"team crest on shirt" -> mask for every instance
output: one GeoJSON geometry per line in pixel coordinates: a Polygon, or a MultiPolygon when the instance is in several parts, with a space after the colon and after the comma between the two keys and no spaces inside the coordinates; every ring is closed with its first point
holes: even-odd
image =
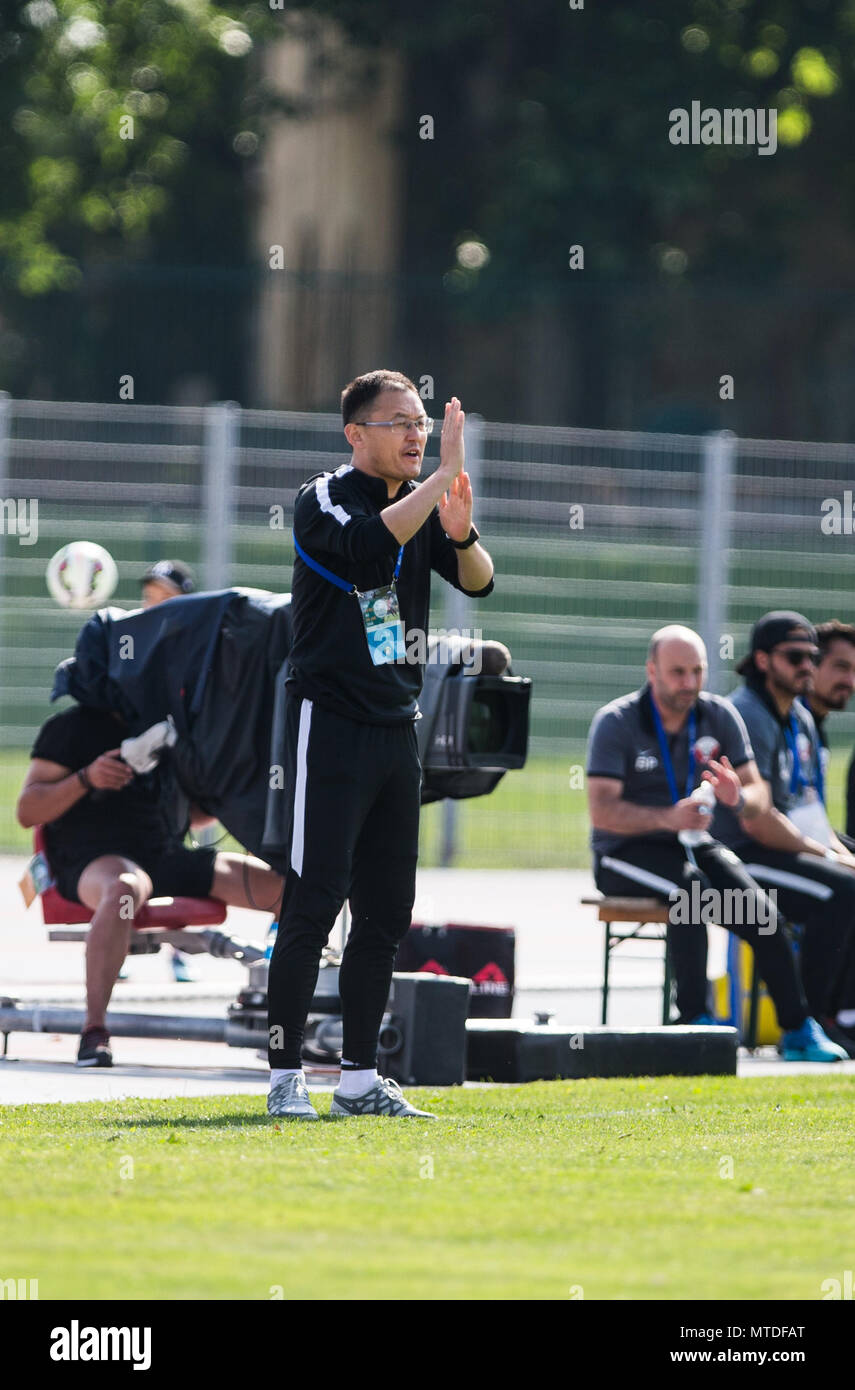
{"type": "Polygon", "coordinates": [[[693,751],[695,759],[700,762],[705,763],[712,759],[718,759],[720,752],[720,744],[713,736],[703,736],[697,739],[693,747],[693,751]]]}
{"type": "Polygon", "coordinates": [[[636,771],[647,772],[654,770],[659,766],[659,760],[651,750],[641,750],[635,760],[634,766],[636,771]]]}
{"type": "Polygon", "coordinates": [[[796,744],[800,763],[803,767],[809,767],[811,759],[811,742],[807,734],[799,730],[796,740],[796,744]]]}

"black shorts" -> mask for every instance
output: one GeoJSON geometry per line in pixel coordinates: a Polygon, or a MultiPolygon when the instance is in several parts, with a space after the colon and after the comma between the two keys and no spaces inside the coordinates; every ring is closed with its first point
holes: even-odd
{"type": "MultiPolygon", "coordinates": [[[[152,878],[154,897],[186,897],[205,898],[210,896],[217,850],[201,847],[196,849],[180,846],[157,855],[141,857],[138,851],[131,852],[115,849],[105,849],[102,854],[119,854],[143,868],[152,878]]],[[[84,860],[56,873],[56,886],[63,897],[74,902],[80,902],[77,892],[77,886],[84,869],[100,855],[90,855],[84,860]]]]}

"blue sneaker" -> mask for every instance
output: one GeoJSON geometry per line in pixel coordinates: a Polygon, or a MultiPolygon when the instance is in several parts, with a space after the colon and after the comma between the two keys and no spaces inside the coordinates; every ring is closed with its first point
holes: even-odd
{"type": "Polygon", "coordinates": [[[778,1045],[779,1053],[783,1061],[794,1061],[827,1063],[848,1060],[848,1055],[844,1048],[830,1040],[816,1019],[808,1017],[800,1028],[783,1034],[778,1045]]]}
{"type": "Polygon", "coordinates": [[[719,1022],[716,1018],[706,1013],[702,1013],[691,1019],[686,1026],[726,1026],[719,1022]]]}

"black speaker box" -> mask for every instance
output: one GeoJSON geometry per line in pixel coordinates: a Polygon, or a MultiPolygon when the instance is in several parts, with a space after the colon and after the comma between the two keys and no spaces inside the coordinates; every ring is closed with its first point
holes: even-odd
{"type": "Polygon", "coordinates": [[[459,1085],[465,1081],[466,1023],[469,1000],[469,980],[452,976],[394,973],[387,1006],[388,1012],[381,1029],[378,1053],[378,1064],[382,1074],[407,1085],[459,1085]]]}

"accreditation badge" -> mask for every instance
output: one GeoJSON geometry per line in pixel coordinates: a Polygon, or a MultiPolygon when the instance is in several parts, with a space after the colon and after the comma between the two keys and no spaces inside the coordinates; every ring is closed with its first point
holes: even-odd
{"type": "Polygon", "coordinates": [[[37,895],[44,893],[54,882],[46,859],[43,853],[39,852],[29,861],[22,878],[17,882],[27,907],[29,907],[37,895]]]}
{"type": "Polygon", "coordinates": [[[787,818],[795,825],[802,835],[815,840],[827,847],[831,845],[832,829],[824,806],[819,798],[815,789],[807,787],[799,804],[788,809],[786,813],[787,818]]]}
{"type": "Polygon", "coordinates": [[[378,665],[394,663],[406,659],[404,623],[401,617],[395,583],[391,585],[357,594],[366,634],[369,652],[373,664],[378,665]]]}

